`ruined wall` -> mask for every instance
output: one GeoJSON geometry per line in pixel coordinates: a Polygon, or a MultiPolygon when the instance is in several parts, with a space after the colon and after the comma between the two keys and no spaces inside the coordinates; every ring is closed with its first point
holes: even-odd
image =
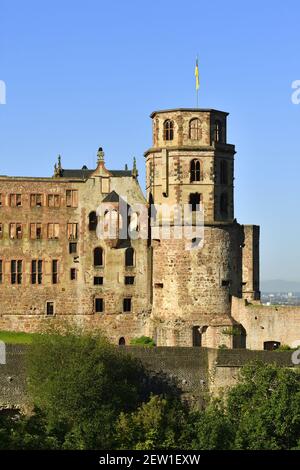
{"type": "Polygon", "coordinates": [[[249,301],[254,300],[260,300],[259,281],[259,236],[260,230],[259,226],[247,225],[243,225],[243,247],[242,251],[243,263],[243,297],[249,301]]]}
{"type": "Polygon", "coordinates": [[[232,315],[235,320],[243,325],[246,331],[246,348],[259,350],[264,348],[264,342],[269,341],[277,341],[284,345],[293,346],[296,341],[300,345],[300,307],[274,306],[266,306],[262,305],[258,302],[249,305],[246,300],[233,298],[232,315]]]}
{"type": "MultiPolygon", "coordinates": [[[[194,406],[201,407],[210,394],[217,395],[237,382],[240,368],[249,361],[260,360],[266,363],[275,363],[284,367],[292,367],[290,352],[249,351],[241,350],[222,350],[203,348],[170,348],[166,347],[156,348],[130,347],[121,347],[120,352],[129,353],[142,362],[150,378],[148,385],[151,392],[158,393],[168,390],[175,390],[185,400],[194,406]]],[[[0,409],[17,407],[26,410],[30,408],[30,404],[26,388],[26,353],[28,346],[7,345],[7,365],[0,365],[0,409]]]]}

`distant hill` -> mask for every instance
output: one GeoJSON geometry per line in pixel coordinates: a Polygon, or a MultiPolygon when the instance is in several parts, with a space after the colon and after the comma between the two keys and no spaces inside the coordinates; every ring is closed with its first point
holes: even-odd
{"type": "Polygon", "coordinates": [[[263,292],[299,292],[300,294],[300,280],[299,282],[295,281],[277,280],[265,280],[260,283],[262,293],[263,292]]]}

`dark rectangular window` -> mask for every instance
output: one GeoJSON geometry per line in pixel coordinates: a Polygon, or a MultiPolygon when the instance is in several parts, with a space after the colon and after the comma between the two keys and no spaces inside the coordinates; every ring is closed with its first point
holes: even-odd
{"type": "Polygon", "coordinates": [[[126,312],[130,312],[131,310],[131,298],[124,298],[123,301],[123,311],[126,312]]]}
{"type": "Polygon", "coordinates": [[[12,260],[11,263],[11,284],[21,284],[22,282],[22,260],[12,260]]]}
{"type": "Polygon", "coordinates": [[[191,193],[189,196],[189,203],[193,212],[198,210],[200,209],[201,199],[201,194],[197,193],[191,193]]]}
{"type": "Polygon", "coordinates": [[[70,271],[70,279],[72,280],[76,280],[77,278],[77,269],[75,268],[71,268],[70,271]]]}
{"type": "Polygon", "coordinates": [[[3,262],[4,261],[0,260],[0,285],[3,281],[3,262]]]}
{"type": "Polygon", "coordinates": [[[94,279],[94,285],[103,285],[103,277],[97,276],[95,276],[94,279]]]}
{"type": "Polygon", "coordinates": [[[17,266],[16,265],[17,261],[16,260],[12,260],[11,263],[11,284],[16,284],[16,280],[17,276],[16,269],[17,266]]]}
{"type": "Polygon", "coordinates": [[[77,252],[77,243],[73,242],[69,243],[69,253],[72,254],[76,254],[77,252]]]}
{"type": "Polygon", "coordinates": [[[3,226],[1,222],[0,224],[0,238],[4,237],[3,236],[3,226]]]}
{"type": "Polygon", "coordinates": [[[135,280],[134,276],[125,276],[125,285],[132,285],[134,284],[134,280],[135,280]]]}
{"type": "Polygon", "coordinates": [[[46,314],[49,315],[49,316],[54,315],[54,302],[47,302],[46,305],[46,314]]]}
{"type": "Polygon", "coordinates": [[[100,313],[104,311],[104,303],[103,298],[96,298],[95,301],[95,311],[96,313],[100,313]]]}
{"type": "Polygon", "coordinates": [[[18,260],[17,263],[17,283],[20,284],[22,283],[22,270],[23,264],[22,260],[18,260]]]}
{"type": "Polygon", "coordinates": [[[42,284],[43,268],[43,261],[41,260],[32,260],[31,269],[31,283],[34,284],[42,284]]]}
{"type": "Polygon", "coordinates": [[[32,284],[36,284],[37,282],[37,260],[32,260],[31,267],[31,282],[32,284]]]}
{"type": "Polygon", "coordinates": [[[58,282],[58,260],[52,260],[52,282],[53,284],[57,284],[58,282]]]}

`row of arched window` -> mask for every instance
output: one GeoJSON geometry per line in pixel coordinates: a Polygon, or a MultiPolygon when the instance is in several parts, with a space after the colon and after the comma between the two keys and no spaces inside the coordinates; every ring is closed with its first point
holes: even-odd
{"type": "MultiPolygon", "coordinates": [[[[197,141],[201,139],[202,135],[202,129],[200,120],[198,118],[194,118],[189,121],[189,139],[197,141]]],[[[163,128],[163,135],[165,141],[172,141],[174,138],[174,121],[169,119],[164,121],[163,128]]],[[[222,142],[223,136],[223,129],[222,122],[216,119],[214,129],[214,141],[217,143],[222,142]]]]}
{"type": "MultiPolygon", "coordinates": [[[[104,251],[102,247],[96,247],[93,254],[94,260],[94,266],[97,267],[103,267],[105,262],[104,257],[104,251]]],[[[133,267],[135,264],[135,252],[133,248],[132,247],[128,247],[125,251],[124,259],[124,263],[126,267],[133,267]]]]}

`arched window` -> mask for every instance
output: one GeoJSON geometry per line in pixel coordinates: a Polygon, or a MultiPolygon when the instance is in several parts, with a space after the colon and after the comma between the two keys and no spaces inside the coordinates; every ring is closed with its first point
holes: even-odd
{"type": "Polygon", "coordinates": [[[192,140],[200,140],[201,138],[201,124],[199,119],[197,118],[193,118],[189,123],[189,138],[192,140]]]}
{"type": "Polygon", "coordinates": [[[228,213],[228,197],[227,193],[222,193],[220,199],[220,210],[221,214],[225,215],[225,217],[228,213]]]}
{"type": "Polygon", "coordinates": [[[216,120],[215,123],[215,139],[214,139],[216,143],[218,143],[222,141],[222,124],[220,120],[216,120]]]}
{"type": "Polygon", "coordinates": [[[95,211],[91,211],[89,215],[89,230],[91,231],[95,231],[97,227],[97,216],[95,211]]]}
{"type": "Polygon", "coordinates": [[[166,120],[164,123],[164,140],[168,141],[173,140],[174,132],[174,124],[172,120],[166,120]]]}
{"type": "Polygon", "coordinates": [[[121,346],[125,346],[126,344],[125,338],[123,337],[122,336],[119,340],[119,345],[121,346]]]}
{"type": "Polygon", "coordinates": [[[130,267],[134,266],[134,249],[131,247],[130,247],[125,250],[125,265],[126,267],[130,267]]]}
{"type": "Polygon", "coordinates": [[[200,161],[195,159],[191,161],[190,166],[190,180],[191,182],[200,181],[201,177],[201,170],[200,161]]]}
{"type": "Polygon", "coordinates": [[[99,267],[104,265],[104,261],[103,250],[101,247],[98,247],[94,249],[94,266],[99,267]]]}
{"type": "Polygon", "coordinates": [[[221,160],[220,165],[220,183],[223,184],[228,184],[228,164],[226,160],[221,160]]]}

